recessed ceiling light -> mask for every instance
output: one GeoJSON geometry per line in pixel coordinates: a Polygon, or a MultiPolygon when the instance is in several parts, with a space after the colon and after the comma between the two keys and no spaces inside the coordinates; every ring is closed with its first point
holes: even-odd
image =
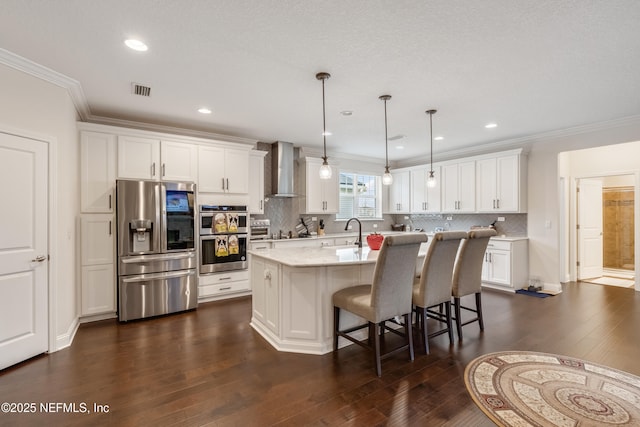
{"type": "Polygon", "coordinates": [[[321,134],[324,136],[330,136],[333,134],[329,131],[326,131],[321,134]]]}
{"type": "Polygon", "coordinates": [[[394,147],[398,150],[403,150],[405,147],[402,145],[397,145],[394,147]]]}
{"type": "Polygon", "coordinates": [[[211,114],[212,112],[211,110],[205,107],[201,107],[203,108],[198,109],[198,112],[204,114],[211,114]]]}
{"type": "Polygon", "coordinates": [[[485,128],[491,129],[489,128],[496,128],[497,126],[497,124],[495,123],[490,123],[486,125],[485,124],[485,128]]]}
{"type": "Polygon", "coordinates": [[[444,137],[442,136],[438,136],[434,138],[434,140],[439,141],[444,139],[444,137]]]}
{"type": "Polygon", "coordinates": [[[351,116],[353,113],[353,111],[347,110],[343,110],[345,111],[341,111],[340,114],[344,116],[351,116]]]}
{"type": "Polygon", "coordinates": [[[125,44],[130,48],[137,51],[146,51],[148,50],[148,46],[143,42],[139,40],[133,39],[127,39],[126,41],[125,39],[125,44]]]}

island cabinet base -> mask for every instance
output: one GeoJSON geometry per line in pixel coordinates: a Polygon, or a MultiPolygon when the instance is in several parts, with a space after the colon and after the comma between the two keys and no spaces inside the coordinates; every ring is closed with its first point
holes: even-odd
{"type": "MultiPolygon", "coordinates": [[[[251,326],[276,349],[280,351],[313,354],[324,354],[333,351],[333,313],[332,296],[334,292],[347,287],[370,282],[373,276],[374,264],[354,264],[338,266],[292,267],[252,255],[250,268],[253,293],[251,326]]],[[[365,323],[363,319],[344,311],[341,315],[341,329],[365,323]]],[[[339,339],[339,347],[351,344],[348,340],[339,339]]],[[[362,339],[366,338],[366,330],[362,330],[362,339]]]]}

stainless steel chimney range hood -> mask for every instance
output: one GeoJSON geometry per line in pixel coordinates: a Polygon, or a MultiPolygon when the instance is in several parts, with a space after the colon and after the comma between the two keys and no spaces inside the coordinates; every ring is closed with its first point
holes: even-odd
{"type": "Polygon", "coordinates": [[[271,154],[272,160],[272,187],[270,197],[280,197],[285,198],[297,197],[298,195],[294,193],[294,148],[292,143],[279,141],[272,144],[271,154]]]}

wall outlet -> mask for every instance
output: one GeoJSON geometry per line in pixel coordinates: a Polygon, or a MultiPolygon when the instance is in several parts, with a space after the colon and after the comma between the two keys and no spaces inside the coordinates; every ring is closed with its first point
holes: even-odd
{"type": "Polygon", "coordinates": [[[505,221],[505,217],[498,217],[497,220],[499,222],[503,222],[505,221]]]}
{"type": "Polygon", "coordinates": [[[453,219],[452,216],[447,216],[446,219],[447,221],[451,221],[453,219]]]}
{"type": "Polygon", "coordinates": [[[404,216],[404,219],[407,220],[409,219],[409,216],[404,216]]]}
{"type": "Polygon", "coordinates": [[[311,217],[312,221],[317,221],[317,217],[312,217],[312,219],[311,217]]]}
{"type": "Polygon", "coordinates": [[[372,227],[375,228],[373,229],[378,228],[378,224],[373,224],[372,227]]]}
{"type": "Polygon", "coordinates": [[[354,227],[351,225],[350,225],[348,226],[348,230],[350,230],[354,227]]]}

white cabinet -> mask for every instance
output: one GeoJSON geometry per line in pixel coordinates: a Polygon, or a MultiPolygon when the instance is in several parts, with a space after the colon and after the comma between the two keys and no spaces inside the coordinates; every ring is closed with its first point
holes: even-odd
{"type": "Polygon", "coordinates": [[[104,133],[92,132],[81,132],[81,212],[90,213],[110,213],[114,212],[115,199],[116,159],[116,136],[104,133]]]}
{"type": "Polygon", "coordinates": [[[425,168],[415,169],[411,171],[410,181],[411,193],[411,213],[439,213],[441,210],[440,190],[441,182],[441,168],[438,166],[434,166],[433,169],[436,182],[436,187],[431,187],[427,186],[427,180],[429,176],[430,168],[425,168]]]}
{"type": "Polygon", "coordinates": [[[213,146],[200,146],[198,149],[198,178],[199,192],[245,194],[249,193],[249,151],[213,146]]]}
{"type": "Polygon", "coordinates": [[[253,287],[252,300],[252,325],[258,323],[265,326],[276,335],[280,333],[279,329],[280,325],[279,315],[280,311],[280,273],[278,264],[258,257],[253,257],[251,263],[251,282],[253,287]]]}
{"type": "Polygon", "coordinates": [[[334,169],[331,179],[320,179],[319,172],[322,163],[322,159],[310,158],[306,157],[299,168],[300,182],[303,183],[304,191],[300,201],[300,210],[304,213],[309,213],[324,214],[337,213],[339,209],[339,189],[338,185],[339,175],[338,171],[334,169]]]}
{"type": "Polygon", "coordinates": [[[442,211],[449,213],[467,213],[475,211],[475,160],[442,165],[442,211]]]}
{"type": "Polygon", "coordinates": [[[80,222],[81,228],[80,232],[81,240],[81,315],[86,316],[116,312],[116,283],[114,262],[115,258],[115,229],[114,216],[110,214],[88,214],[81,216],[80,222]]]}
{"type": "Polygon", "coordinates": [[[477,160],[476,164],[477,172],[476,176],[477,192],[477,210],[480,212],[522,212],[521,200],[524,204],[524,196],[523,192],[524,188],[521,181],[522,176],[520,164],[521,156],[517,154],[477,160]]]}
{"type": "Polygon", "coordinates": [[[393,181],[388,190],[388,201],[386,207],[386,213],[394,214],[401,213],[410,213],[410,196],[411,192],[410,183],[410,171],[399,171],[397,172],[392,172],[393,181]]]}
{"type": "Polygon", "coordinates": [[[141,179],[151,180],[159,178],[160,156],[160,141],[154,139],[126,136],[118,136],[118,178],[141,179]]]}
{"type": "Polygon", "coordinates": [[[264,182],[265,178],[264,173],[264,158],[267,153],[266,151],[261,151],[253,150],[249,152],[249,201],[248,210],[250,214],[264,214],[264,194],[265,186],[264,182]]]}
{"type": "Polygon", "coordinates": [[[482,274],[482,279],[483,283],[511,289],[519,289],[525,287],[528,282],[528,241],[523,239],[512,241],[507,241],[491,239],[487,247],[484,260],[482,274]]]}
{"type": "Polygon", "coordinates": [[[195,182],[197,175],[197,146],[193,144],[129,136],[118,136],[118,177],[128,179],[183,181],[195,182]]]}
{"type": "Polygon", "coordinates": [[[198,153],[197,145],[185,143],[161,140],[161,142],[160,179],[168,181],[193,182],[197,181],[198,153]]]}
{"type": "Polygon", "coordinates": [[[199,302],[218,300],[250,294],[250,290],[249,274],[248,270],[239,270],[233,271],[210,274],[200,275],[198,279],[198,298],[199,302]]]}

